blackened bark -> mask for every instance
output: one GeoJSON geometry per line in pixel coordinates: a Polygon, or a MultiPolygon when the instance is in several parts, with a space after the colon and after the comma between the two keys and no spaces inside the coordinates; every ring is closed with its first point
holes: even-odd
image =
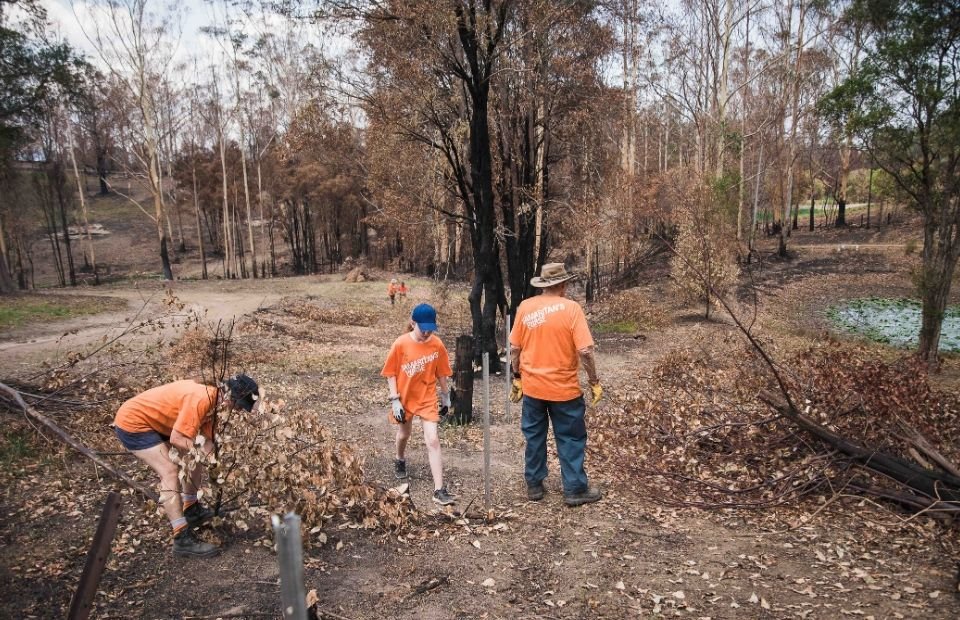
{"type": "Polygon", "coordinates": [[[474,283],[469,296],[475,340],[475,359],[480,360],[484,351],[490,354],[490,371],[494,373],[501,371],[495,335],[498,295],[498,288],[502,289],[498,246],[495,235],[496,221],[494,207],[491,139],[488,119],[490,78],[509,3],[502,3],[494,12],[487,2],[484,7],[486,20],[478,19],[476,2],[457,4],[455,8],[458,35],[470,74],[465,81],[471,102],[469,148],[471,190],[468,213],[476,223],[471,228],[474,259],[474,283]],[[478,31],[479,27],[486,28],[485,34],[478,31]]]}
{"type": "Polygon", "coordinates": [[[845,215],[845,209],[847,204],[846,199],[842,197],[837,197],[837,216],[835,222],[835,228],[844,227],[847,225],[845,215]]]}
{"type": "Polygon", "coordinates": [[[473,385],[473,354],[475,347],[473,338],[469,335],[462,335],[457,337],[455,354],[454,375],[455,398],[453,400],[453,421],[457,424],[470,424],[472,419],[473,385]]]}

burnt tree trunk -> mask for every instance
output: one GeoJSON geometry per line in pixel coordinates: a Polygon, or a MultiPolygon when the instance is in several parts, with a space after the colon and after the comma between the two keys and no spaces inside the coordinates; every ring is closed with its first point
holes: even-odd
{"type": "Polygon", "coordinates": [[[456,424],[470,424],[472,419],[473,385],[473,363],[474,341],[473,337],[469,335],[462,335],[457,337],[455,354],[454,375],[455,397],[452,403],[453,407],[452,421],[456,424]]]}
{"type": "Polygon", "coordinates": [[[846,197],[837,197],[837,216],[835,222],[835,227],[839,228],[847,225],[845,214],[846,202],[846,197]]]}

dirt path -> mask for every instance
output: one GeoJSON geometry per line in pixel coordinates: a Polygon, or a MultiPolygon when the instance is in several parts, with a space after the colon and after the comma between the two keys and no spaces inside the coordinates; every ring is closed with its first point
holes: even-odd
{"type": "MultiPolygon", "coordinates": [[[[33,366],[50,357],[56,357],[67,351],[75,351],[117,335],[134,323],[168,315],[172,320],[166,321],[161,332],[166,339],[173,338],[181,329],[185,318],[195,315],[212,324],[238,319],[260,308],[274,304],[284,296],[310,293],[317,289],[320,277],[304,277],[252,281],[228,282],[213,280],[205,282],[177,281],[170,283],[146,281],[123,286],[116,285],[95,289],[101,295],[126,300],[125,310],[8,330],[0,336],[0,376],[15,374],[20,368],[33,366]],[[166,302],[171,294],[185,306],[175,312],[166,302]]],[[[90,289],[57,291],[61,295],[79,294],[91,295],[90,289]]]]}

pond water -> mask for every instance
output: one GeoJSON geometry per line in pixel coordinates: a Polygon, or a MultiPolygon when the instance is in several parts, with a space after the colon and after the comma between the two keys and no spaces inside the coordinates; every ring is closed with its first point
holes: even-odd
{"type": "MultiPolygon", "coordinates": [[[[854,300],[829,308],[827,314],[835,326],[843,331],[860,335],[875,341],[903,348],[917,347],[921,318],[921,307],[920,302],[910,299],[867,298],[854,300]]],[[[949,306],[946,311],[940,341],[940,352],[960,352],[960,306],[949,306]]]]}

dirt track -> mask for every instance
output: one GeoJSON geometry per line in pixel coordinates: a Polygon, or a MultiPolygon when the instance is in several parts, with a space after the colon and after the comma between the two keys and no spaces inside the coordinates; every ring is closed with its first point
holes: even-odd
{"type": "MultiPolygon", "coordinates": [[[[141,281],[131,285],[112,285],[94,289],[58,290],[58,295],[87,294],[97,293],[127,301],[124,311],[107,313],[9,330],[0,336],[0,376],[17,373],[18,368],[33,365],[47,358],[84,347],[108,337],[116,336],[130,324],[154,317],[166,311],[164,301],[171,292],[185,307],[178,313],[185,317],[196,314],[208,323],[226,322],[249,314],[258,308],[275,304],[282,296],[309,293],[317,288],[320,277],[303,277],[252,281],[177,281],[170,283],[155,281],[141,281]]],[[[183,323],[167,323],[164,332],[168,338],[173,337],[183,323]]]]}

